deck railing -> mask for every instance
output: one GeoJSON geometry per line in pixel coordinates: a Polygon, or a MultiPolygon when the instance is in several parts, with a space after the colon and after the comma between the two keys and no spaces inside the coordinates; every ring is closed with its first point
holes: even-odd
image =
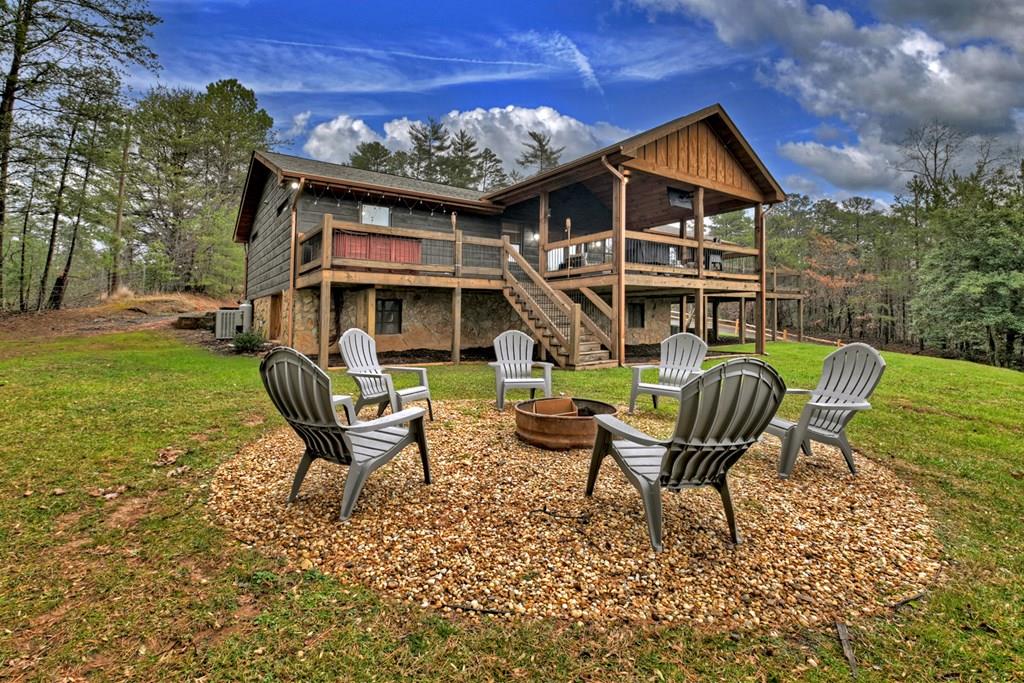
{"type": "MultiPolygon", "coordinates": [[[[320,268],[344,268],[492,279],[501,279],[503,266],[502,243],[500,239],[468,235],[458,228],[450,232],[369,225],[337,220],[328,215],[321,226],[299,235],[297,270],[301,274],[320,268]]],[[[704,264],[698,264],[699,246],[697,240],[658,233],[627,230],[625,236],[625,268],[627,272],[651,276],[754,280],[758,277],[758,253],[756,248],[708,240],[703,244],[704,264]]],[[[548,280],[583,278],[613,273],[615,268],[614,231],[604,231],[541,245],[541,275],[548,280]]],[[[799,288],[798,280],[779,273],[778,289],[799,288]]]]}

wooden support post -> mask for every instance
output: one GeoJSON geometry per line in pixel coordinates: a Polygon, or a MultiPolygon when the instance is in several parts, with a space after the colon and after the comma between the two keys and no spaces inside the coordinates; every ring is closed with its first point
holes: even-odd
{"type": "Polygon", "coordinates": [[[570,323],[569,354],[569,364],[574,367],[578,366],[579,358],[580,335],[581,329],[581,305],[575,302],[572,307],[572,315],[570,323]]]}
{"type": "Polygon", "coordinates": [[[549,191],[542,191],[539,195],[539,204],[538,227],[539,237],[538,252],[538,271],[543,278],[546,275],[547,269],[546,246],[549,241],[549,216],[550,212],[549,197],[549,191]]]}
{"type": "MultiPolygon", "coordinates": [[[[678,332],[686,332],[686,316],[687,298],[685,294],[679,296],[678,305],[679,312],[678,321],[679,321],[678,328],[678,332]]],[[[681,231],[685,229],[681,227],[681,231]]]]}
{"type": "Polygon", "coordinates": [[[625,365],[626,349],[626,288],[625,284],[626,228],[626,196],[627,180],[619,170],[613,177],[613,239],[615,274],[615,283],[613,288],[614,336],[614,356],[620,366],[625,365]]]}
{"type": "Polygon", "coordinates": [[[720,337],[719,312],[719,307],[720,303],[717,299],[713,300],[711,305],[712,317],[712,333],[711,337],[718,343],[720,337]]]}
{"type": "Polygon", "coordinates": [[[318,334],[318,340],[319,344],[318,353],[318,364],[324,370],[328,369],[329,349],[330,321],[331,297],[331,283],[329,278],[325,278],[321,280],[320,292],[320,308],[318,334]]]}
{"type": "Polygon", "coordinates": [[[698,278],[703,278],[704,272],[704,188],[698,186],[694,194],[693,201],[695,238],[697,242],[697,262],[698,278]]]}
{"type": "Polygon", "coordinates": [[[738,323],[738,335],[740,344],[745,344],[747,339],[746,328],[746,311],[747,303],[745,298],[741,298],[739,302],[738,323]]]}
{"type": "Polygon", "coordinates": [[[772,300],[772,321],[771,338],[772,342],[777,341],[778,323],[778,299],[776,298],[772,300]]]}
{"type": "Polygon", "coordinates": [[[371,286],[366,290],[365,299],[366,313],[365,311],[366,330],[367,334],[375,338],[376,332],[376,286],[371,286]]]}
{"type": "Polygon", "coordinates": [[[706,325],[706,298],[703,289],[697,289],[695,296],[695,308],[694,312],[695,326],[695,330],[694,334],[707,342],[706,325]]]}
{"type": "Polygon", "coordinates": [[[802,342],[804,337],[804,302],[802,298],[797,300],[798,312],[798,328],[797,337],[798,341],[802,342]]]}
{"type": "Polygon", "coordinates": [[[462,290],[460,286],[456,286],[452,291],[452,362],[456,364],[460,363],[461,357],[461,328],[462,290]]]}
{"type": "Polygon", "coordinates": [[[462,273],[463,253],[463,231],[456,229],[455,231],[454,252],[453,256],[454,264],[454,273],[455,277],[461,277],[462,273]]]}
{"type": "Polygon", "coordinates": [[[765,335],[766,321],[766,270],[765,219],[763,205],[759,203],[755,207],[754,221],[755,225],[755,246],[758,251],[758,289],[756,293],[755,304],[756,333],[755,342],[755,353],[763,355],[766,350],[766,339],[765,335]]]}

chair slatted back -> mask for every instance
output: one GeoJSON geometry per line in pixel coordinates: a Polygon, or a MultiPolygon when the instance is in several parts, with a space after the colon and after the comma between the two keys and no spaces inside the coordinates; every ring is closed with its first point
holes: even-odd
{"type": "MultiPolygon", "coordinates": [[[[822,375],[812,397],[814,401],[823,403],[854,402],[866,401],[877,386],[884,372],[886,364],[879,352],[867,344],[853,343],[836,350],[824,360],[822,375]]],[[[843,430],[855,413],[848,411],[834,411],[821,409],[815,411],[810,420],[810,426],[834,434],[843,430]]]]}
{"type": "Polygon", "coordinates": [[[740,358],[727,361],[707,371],[699,378],[688,383],[682,390],[678,416],[672,441],[662,461],[660,475],[662,485],[671,488],[718,482],[739,458],[755,443],[774,415],[785,393],[785,384],[776,371],[768,364],[758,359],[740,358]]]}
{"type": "Polygon", "coordinates": [[[703,340],[692,334],[683,332],[670,336],[661,342],[661,352],[658,376],[658,383],[673,386],[682,386],[695,372],[699,372],[707,352],[707,346],[703,340]]]}
{"type": "Polygon", "coordinates": [[[496,360],[500,363],[506,379],[521,379],[530,377],[535,342],[528,334],[515,330],[508,330],[498,335],[494,341],[496,360]]]}
{"type": "Polygon", "coordinates": [[[328,375],[307,357],[289,347],[278,347],[269,353],[261,363],[260,372],[265,388],[276,408],[303,441],[307,449],[312,455],[344,464],[351,463],[351,448],[344,435],[345,429],[338,421],[332,401],[331,381],[328,375]]]}
{"type": "MultiPolygon", "coordinates": [[[[346,366],[350,371],[379,373],[383,371],[377,359],[375,339],[359,328],[349,328],[341,337],[339,344],[341,355],[346,366]]],[[[354,377],[362,396],[379,396],[387,393],[387,387],[383,379],[363,377],[354,377]]]]}

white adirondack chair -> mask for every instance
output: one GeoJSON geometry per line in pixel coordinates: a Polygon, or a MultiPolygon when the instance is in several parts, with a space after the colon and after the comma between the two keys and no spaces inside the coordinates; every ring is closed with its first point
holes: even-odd
{"type": "Polygon", "coordinates": [[[673,335],[662,341],[660,360],[657,365],[637,365],[632,368],[633,374],[629,408],[629,413],[634,413],[637,397],[642,394],[650,394],[654,408],[658,407],[658,396],[664,396],[678,399],[682,386],[695,377],[702,374],[701,366],[706,356],[707,346],[699,337],[686,332],[673,335]],[[647,383],[642,381],[642,372],[654,369],[658,371],[657,382],[647,383]]]}
{"type": "Polygon", "coordinates": [[[375,340],[361,329],[351,328],[344,333],[339,341],[340,352],[347,368],[347,374],[354,378],[359,388],[360,393],[355,406],[357,413],[364,405],[378,405],[378,415],[382,415],[389,404],[393,412],[397,412],[410,402],[423,400],[427,402],[429,418],[433,421],[432,405],[427,376],[426,368],[395,366],[382,367],[377,360],[375,340]],[[418,374],[419,384],[415,386],[396,390],[390,373],[403,372],[418,374]]]}
{"type": "Polygon", "coordinates": [[[502,332],[494,341],[494,347],[497,360],[488,364],[495,370],[497,398],[497,408],[503,410],[507,391],[515,389],[529,389],[531,399],[535,397],[536,390],[541,389],[546,397],[552,396],[551,379],[552,363],[532,360],[535,342],[528,334],[514,330],[502,332]],[[543,369],[542,377],[532,375],[535,367],[543,369]]]}
{"type": "Polygon", "coordinates": [[[858,411],[870,409],[869,398],[880,381],[886,365],[878,351],[865,343],[852,343],[841,348],[829,355],[824,361],[822,374],[816,389],[788,389],[786,394],[801,394],[809,396],[798,422],[792,422],[776,416],[765,430],[783,440],[778,467],[780,477],[787,478],[791,473],[800,450],[811,456],[811,440],[837,446],[842,452],[851,473],[856,474],[852,449],[845,433],[845,427],[858,411]]]}

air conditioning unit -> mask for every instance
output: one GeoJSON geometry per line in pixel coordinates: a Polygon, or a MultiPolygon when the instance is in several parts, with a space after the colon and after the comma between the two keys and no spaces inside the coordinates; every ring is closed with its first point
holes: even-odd
{"type": "Polygon", "coordinates": [[[215,323],[215,338],[219,340],[226,340],[233,339],[237,334],[250,331],[252,324],[252,304],[244,303],[235,309],[221,309],[216,312],[215,323]]]}

